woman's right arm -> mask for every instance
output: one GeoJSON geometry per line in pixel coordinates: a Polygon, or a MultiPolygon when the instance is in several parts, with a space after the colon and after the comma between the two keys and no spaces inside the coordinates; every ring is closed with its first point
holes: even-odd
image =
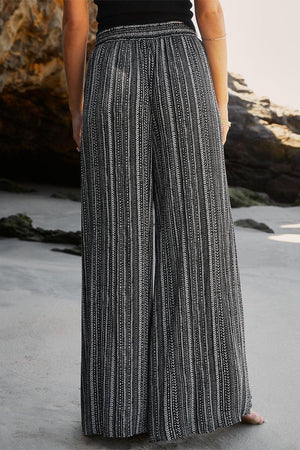
{"type": "MultiPolygon", "coordinates": [[[[229,98],[228,93],[227,56],[226,38],[214,40],[217,38],[224,36],[226,33],[223,12],[219,0],[194,0],[195,10],[195,16],[206,52],[211,72],[217,101],[219,108],[221,119],[228,120],[228,102],[229,98]]],[[[228,129],[228,125],[223,125],[223,142],[225,142],[226,136],[228,129]]]]}
{"type": "Polygon", "coordinates": [[[68,92],[69,106],[72,118],[73,130],[73,137],[79,147],[81,132],[81,122],[83,106],[83,93],[85,69],[87,41],[89,28],[89,20],[87,0],[64,0],[62,31],[63,31],[62,40],[63,58],[68,92]]]}

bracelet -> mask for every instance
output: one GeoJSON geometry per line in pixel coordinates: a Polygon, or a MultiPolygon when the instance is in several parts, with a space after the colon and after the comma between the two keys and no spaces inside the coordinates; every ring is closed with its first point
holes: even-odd
{"type": "Polygon", "coordinates": [[[206,38],[202,37],[202,40],[217,40],[225,38],[225,37],[227,34],[226,32],[223,36],[216,38],[206,38]]]}
{"type": "Polygon", "coordinates": [[[227,120],[223,119],[221,119],[221,122],[224,124],[229,126],[230,127],[231,126],[231,122],[227,120]]]}

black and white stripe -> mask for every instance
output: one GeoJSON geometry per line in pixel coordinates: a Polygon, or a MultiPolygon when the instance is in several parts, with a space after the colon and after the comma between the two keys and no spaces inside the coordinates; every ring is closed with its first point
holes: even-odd
{"type": "Polygon", "coordinates": [[[125,437],[149,431],[151,441],[173,440],[197,433],[206,433],[238,423],[243,415],[250,412],[252,398],[249,386],[245,346],[243,307],[233,222],[231,212],[222,140],[222,127],[209,66],[204,46],[194,31],[180,20],[160,23],[118,26],[98,32],[95,46],[89,58],[84,91],[84,106],[81,144],[82,308],[81,414],[83,435],[100,434],[107,437],[125,437]],[[153,204],[155,209],[155,235],[153,235],[153,204]],[[152,265],[155,261],[155,277],[153,282],[152,265]]]}

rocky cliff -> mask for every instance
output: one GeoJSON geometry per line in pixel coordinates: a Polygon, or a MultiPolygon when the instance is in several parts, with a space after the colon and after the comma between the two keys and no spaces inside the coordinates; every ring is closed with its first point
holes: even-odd
{"type": "MultiPolygon", "coordinates": [[[[78,186],[80,177],[78,152],[74,151],[75,145],[72,137],[71,120],[68,107],[66,86],[62,55],[62,20],[63,0],[14,0],[6,1],[0,0],[0,117],[0,135],[1,155],[0,176],[4,176],[17,180],[30,180],[38,182],[64,183],[78,186]]],[[[90,25],[87,59],[93,46],[97,24],[94,19],[90,25]]],[[[90,18],[96,18],[96,5],[89,0],[90,18]]]]}
{"type": "Polygon", "coordinates": [[[300,111],[283,107],[272,102],[266,97],[258,97],[247,86],[243,78],[237,74],[229,73],[229,118],[232,122],[232,126],[229,131],[225,145],[225,152],[229,184],[242,186],[259,191],[268,193],[270,197],[278,201],[294,201],[299,198],[300,184],[300,111]]]}
{"type": "MultiPolygon", "coordinates": [[[[62,26],[62,0],[11,0],[7,2],[1,0],[0,5],[1,18],[0,23],[0,89],[1,95],[0,102],[1,162],[0,175],[17,180],[29,180],[37,182],[47,182],[71,185],[80,185],[79,154],[75,151],[67,100],[65,77],[63,68],[61,32],[62,26]]],[[[247,86],[244,79],[238,74],[229,73],[229,118],[232,122],[225,145],[225,153],[229,185],[243,186],[257,191],[266,192],[276,201],[290,202],[299,201],[300,181],[300,113],[272,103],[267,97],[259,98],[247,86]]],[[[88,46],[87,59],[93,47],[97,24],[94,19],[96,15],[96,5],[90,0],[89,4],[91,21],[88,46]]]]}

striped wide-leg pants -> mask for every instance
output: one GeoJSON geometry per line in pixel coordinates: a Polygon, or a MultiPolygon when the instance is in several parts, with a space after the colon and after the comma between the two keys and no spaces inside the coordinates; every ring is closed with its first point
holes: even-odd
{"type": "Polygon", "coordinates": [[[81,147],[82,301],[81,414],[83,435],[101,434],[106,437],[126,437],[149,431],[151,442],[179,439],[197,433],[206,433],[241,422],[241,416],[250,412],[251,402],[245,347],[243,307],[233,222],[231,212],[222,140],[222,126],[206,52],[201,40],[189,26],[180,21],[118,26],[97,33],[95,46],[89,58],[85,83],[81,147]]]}

